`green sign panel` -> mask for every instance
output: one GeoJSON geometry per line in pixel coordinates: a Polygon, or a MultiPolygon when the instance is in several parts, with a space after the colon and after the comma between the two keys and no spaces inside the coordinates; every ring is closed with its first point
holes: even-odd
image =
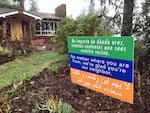
{"type": "Polygon", "coordinates": [[[133,56],[130,55],[133,54],[133,37],[107,37],[89,36],[84,37],[82,36],[76,36],[78,37],[73,36],[69,36],[68,39],[68,47],[71,52],[85,55],[89,55],[101,57],[113,58],[118,59],[129,60],[133,60],[133,56]]]}

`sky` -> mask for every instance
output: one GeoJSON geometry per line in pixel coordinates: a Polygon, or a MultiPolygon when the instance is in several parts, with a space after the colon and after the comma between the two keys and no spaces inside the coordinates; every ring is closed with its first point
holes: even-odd
{"type": "MultiPolygon", "coordinates": [[[[78,16],[79,16],[79,13],[80,15],[84,7],[88,7],[89,3],[90,0],[37,0],[38,6],[40,12],[53,13],[54,15],[55,11],[55,8],[60,5],[62,4],[66,4],[67,10],[67,16],[72,16],[74,18],[78,16]]],[[[26,4],[28,4],[27,2],[26,4]]]]}
{"type": "MultiPolygon", "coordinates": [[[[89,3],[90,5],[90,0],[36,0],[38,4],[37,3],[39,11],[42,12],[50,13],[54,14],[55,12],[55,8],[60,5],[62,4],[66,4],[67,10],[67,16],[70,17],[75,18],[81,14],[83,10],[88,11],[89,3]]],[[[107,16],[113,16],[115,14],[115,10],[110,7],[108,14],[110,14],[107,16]]],[[[98,1],[100,0],[95,0],[95,7],[97,11],[100,5],[98,1]]],[[[25,6],[28,6],[28,1],[30,0],[26,0],[27,2],[26,1],[25,6]]],[[[143,1],[143,0],[139,0],[137,1],[140,2],[135,4],[140,4],[141,1],[143,1]]]]}
{"type": "MultiPolygon", "coordinates": [[[[67,15],[68,17],[72,16],[72,18],[75,18],[81,14],[83,10],[88,11],[89,3],[90,5],[90,0],[36,0],[38,4],[37,3],[40,12],[52,13],[54,14],[55,12],[55,8],[60,5],[62,4],[66,4],[67,10],[67,15]]],[[[99,2],[96,2],[95,5],[95,7],[98,7],[99,6],[99,2]]],[[[28,6],[28,1],[30,0],[26,0],[27,2],[26,1],[25,6],[29,7],[28,6]]],[[[99,0],[95,0],[97,1],[99,0]]]]}

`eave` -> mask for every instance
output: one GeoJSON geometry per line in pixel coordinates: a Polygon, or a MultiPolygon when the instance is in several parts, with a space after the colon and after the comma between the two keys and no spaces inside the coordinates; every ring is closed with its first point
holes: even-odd
{"type": "Polygon", "coordinates": [[[36,15],[34,15],[25,11],[18,10],[20,11],[14,11],[1,14],[0,13],[0,17],[6,18],[7,16],[11,16],[17,14],[23,14],[27,16],[32,17],[32,18],[42,20],[42,18],[36,15]]]}

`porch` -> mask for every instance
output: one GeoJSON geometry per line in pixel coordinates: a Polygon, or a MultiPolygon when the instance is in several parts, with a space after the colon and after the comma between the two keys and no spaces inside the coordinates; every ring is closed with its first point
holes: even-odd
{"type": "Polygon", "coordinates": [[[31,41],[32,37],[34,37],[35,32],[34,28],[36,21],[36,19],[41,19],[41,18],[32,14],[24,12],[25,11],[16,11],[12,9],[1,8],[0,15],[0,29],[1,27],[0,34],[0,41],[1,45],[7,45],[8,43],[10,44],[11,42],[18,41],[21,43],[23,43],[28,46],[30,43],[30,39],[31,41]]]}

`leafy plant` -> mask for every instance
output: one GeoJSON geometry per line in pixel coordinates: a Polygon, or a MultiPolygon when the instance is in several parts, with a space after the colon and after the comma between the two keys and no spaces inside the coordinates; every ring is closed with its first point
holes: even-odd
{"type": "Polygon", "coordinates": [[[42,104],[38,104],[37,100],[36,102],[36,106],[38,110],[42,110],[43,111],[48,110],[49,112],[50,113],[54,112],[53,108],[51,108],[52,104],[51,106],[51,102],[49,98],[48,101],[46,103],[42,104]]]}
{"type": "Polygon", "coordinates": [[[52,66],[54,65],[50,66],[47,68],[49,73],[56,74],[58,71],[58,66],[56,65],[52,66]]]}
{"type": "Polygon", "coordinates": [[[66,53],[68,52],[67,47],[67,36],[93,36],[97,35],[104,36],[110,36],[111,34],[110,30],[105,28],[103,24],[103,20],[98,15],[94,14],[88,14],[88,15],[83,17],[79,17],[75,20],[67,18],[63,19],[59,24],[57,28],[56,37],[57,43],[55,43],[59,46],[56,48],[58,48],[58,52],[62,53],[66,53]]]}
{"type": "Polygon", "coordinates": [[[46,110],[50,112],[48,113],[56,113],[57,111],[57,106],[58,102],[56,98],[56,101],[54,98],[50,98],[52,99],[48,99],[44,104],[38,104],[37,100],[36,102],[36,106],[38,110],[45,111],[46,110]]]}
{"type": "Polygon", "coordinates": [[[55,62],[51,64],[47,67],[49,73],[54,74],[58,73],[59,69],[66,66],[68,64],[67,59],[62,60],[57,62],[55,62]]]}
{"type": "Polygon", "coordinates": [[[58,101],[57,97],[56,99],[53,97],[49,99],[43,104],[39,104],[36,100],[36,108],[41,111],[49,111],[49,113],[71,113],[73,110],[72,106],[68,104],[63,102],[60,100],[58,101]]]}
{"type": "Polygon", "coordinates": [[[71,113],[73,110],[72,106],[66,103],[64,103],[60,100],[59,99],[58,108],[58,113],[71,113]]]}
{"type": "Polygon", "coordinates": [[[49,42],[55,44],[57,42],[56,39],[57,38],[53,38],[49,40],[49,42]]]}
{"type": "Polygon", "coordinates": [[[0,46],[0,55],[3,55],[12,56],[13,53],[11,48],[7,47],[4,48],[0,46]]]}
{"type": "Polygon", "coordinates": [[[6,92],[6,94],[10,94],[19,93],[20,92],[19,85],[15,84],[13,84],[10,90],[6,92]]]}
{"type": "Polygon", "coordinates": [[[20,50],[16,50],[14,53],[15,56],[21,56],[22,55],[22,51],[20,50]]]}
{"type": "Polygon", "coordinates": [[[18,85],[14,84],[13,85],[13,89],[11,89],[15,92],[19,91],[19,89],[18,85]]]}
{"type": "Polygon", "coordinates": [[[11,109],[9,104],[6,102],[8,101],[6,101],[2,98],[0,98],[0,113],[9,113],[10,109],[11,109]]]}

